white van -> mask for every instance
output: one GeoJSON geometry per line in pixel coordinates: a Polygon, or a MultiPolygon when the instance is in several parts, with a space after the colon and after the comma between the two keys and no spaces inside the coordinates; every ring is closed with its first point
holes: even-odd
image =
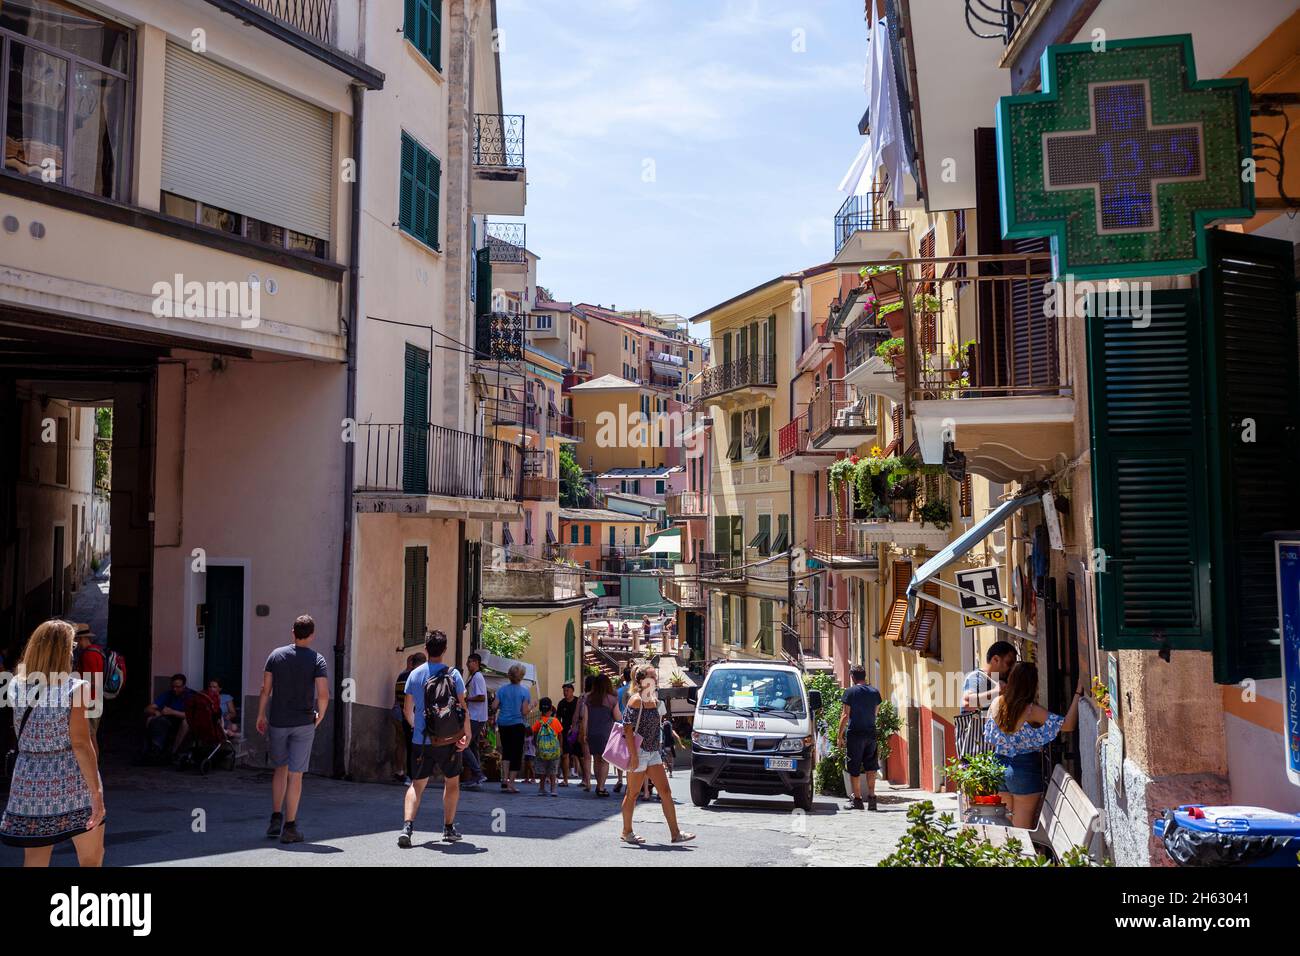
{"type": "Polygon", "coordinates": [[[705,807],[723,791],[752,794],[785,794],[793,797],[799,809],[812,810],[815,761],[815,714],[822,706],[819,692],[805,690],[800,670],[786,663],[736,660],[717,663],[710,669],[702,688],[697,691],[692,741],[691,797],[696,806],[705,807]]]}

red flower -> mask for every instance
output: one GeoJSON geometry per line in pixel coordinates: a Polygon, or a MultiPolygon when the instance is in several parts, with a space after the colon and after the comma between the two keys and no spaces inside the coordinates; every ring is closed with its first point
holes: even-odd
{"type": "Polygon", "coordinates": [[[859,457],[855,454],[850,457],[851,464],[855,465],[859,462],[859,457]]]}

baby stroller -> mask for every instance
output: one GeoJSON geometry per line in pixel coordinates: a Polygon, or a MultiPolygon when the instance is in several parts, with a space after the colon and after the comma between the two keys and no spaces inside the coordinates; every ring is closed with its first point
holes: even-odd
{"type": "Polygon", "coordinates": [[[196,767],[200,774],[205,774],[212,766],[221,766],[228,770],[233,770],[236,762],[236,751],[223,728],[219,704],[205,693],[194,693],[186,705],[186,719],[189,735],[182,751],[178,756],[177,766],[181,769],[196,767]]]}

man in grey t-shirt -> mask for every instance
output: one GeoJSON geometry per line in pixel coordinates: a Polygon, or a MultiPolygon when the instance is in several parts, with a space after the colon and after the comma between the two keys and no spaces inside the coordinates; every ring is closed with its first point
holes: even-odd
{"type": "Polygon", "coordinates": [[[310,646],[315,634],[314,619],[304,614],[295,619],[293,626],[293,643],[273,650],[267,659],[256,724],[258,732],[267,736],[273,767],[273,810],[267,836],[288,844],[303,840],[296,824],[303,774],[308,767],[316,727],[324,717],[328,705],[329,691],[325,658],[310,646]]]}

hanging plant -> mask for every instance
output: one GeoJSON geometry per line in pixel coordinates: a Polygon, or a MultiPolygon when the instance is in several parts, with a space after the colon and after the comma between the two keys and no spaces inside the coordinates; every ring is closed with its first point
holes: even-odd
{"type": "Polygon", "coordinates": [[[857,455],[846,458],[839,459],[832,463],[828,470],[830,481],[834,513],[837,519],[841,518],[840,507],[841,493],[846,482],[854,481],[855,469],[859,460],[857,455]]]}
{"type": "Polygon", "coordinates": [[[938,530],[945,530],[950,526],[952,518],[950,505],[947,500],[938,499],[931,501],[927,501],[919,510],[919,518],[922,525],[931,524],[938,530]]]}

